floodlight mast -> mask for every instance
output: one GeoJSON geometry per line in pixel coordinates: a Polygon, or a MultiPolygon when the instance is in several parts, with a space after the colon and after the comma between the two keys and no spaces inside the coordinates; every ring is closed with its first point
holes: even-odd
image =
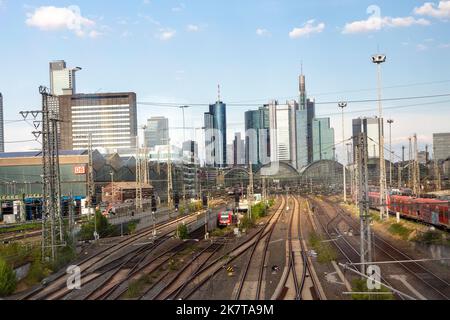
{"type": "Polygon", "coordinates": [[[380,169],[380,216],[382,220],[387,219],[388,217],[388,213],[386,209],[387,199],[387,195],[386,191],[387,187],[386,178],[386,166],[384,154],[384,125],[383,118],[382,95],[382,87],[381,64],[385,63],[387,59],[386,55],[382,54],[377,54],[372,57],[372,62],[377,65],[378,87],[378,94],[379,124],[379,147],[380,169]]]}

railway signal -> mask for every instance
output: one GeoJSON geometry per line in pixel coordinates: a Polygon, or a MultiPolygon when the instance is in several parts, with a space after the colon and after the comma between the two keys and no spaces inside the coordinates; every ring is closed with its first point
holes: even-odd
{"type": "Polygon", "coordinates": [[[152,213],[156,213],[157,209],[157,203],[156,198],[153,194],[151,202],[152,212],[152,213]]]}
{"type": "Polygon", "coordinates": [[[174,203],[176,212],[180,211],[179,210],[180,198],[178,193],[176,193],[174,197],[174,203]]]}

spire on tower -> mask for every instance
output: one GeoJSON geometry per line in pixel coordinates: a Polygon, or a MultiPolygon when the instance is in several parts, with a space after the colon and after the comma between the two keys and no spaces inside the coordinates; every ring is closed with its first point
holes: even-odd
{"type": "Polygon", "coordinates": [[[218,84],[218,102],[222,101],[221,100],[221,91],[220,84],[218,84]]]}

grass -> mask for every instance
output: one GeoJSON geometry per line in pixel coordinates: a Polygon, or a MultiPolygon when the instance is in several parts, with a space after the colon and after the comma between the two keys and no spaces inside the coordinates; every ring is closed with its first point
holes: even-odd
{"type": "Polygon", "coordinates": [[[310,236],[309,241],[310,246],[315,250],[318,256],[317,261],[322,264],[328,263],[337,259],[337,253],[336,251],[330,243],[331,242],[324,242],[324,238],[316,233],[312,233],[310,236]]]}
{"type": "Polygon", "coordinates": [[[380,289],[369,290],[367,286],[367,280],[359,279],[353,281],[353,285],[352,288],[353,292],[369,292],[366,294],[352,294],[352,296],[351,296],[353,300],[394,300],[394,296],[391,291],[387,288],[383,286],[382,285],[380,289]],[[387,293],[385,294],[369,294],[371,293],[387,293]]]}
{"type": "Polygon", "coordinates": [[[136,280],[131,281],[125,294],[125,298],[130,299],[132,299],[137,298],[141,296],[146,285],[152,285],[154,281],[153,277],[149,275],[146,275],[136,280]]]}
{"type": "Polygon", "coordinates": [[[392,234],[399,236],[404,240],[408,240],[409,237],[413,230],[407,228],[401,223],[394,223],[389,226],[388,231],[392,234]]]}
{"type": "Polygon", "coordinates": [[[184,224],[180,224],[177,228],[177,238],[180,238],[178,239],[183,240],[188,239],[189,235],[188,227],[184,224]]]}
{"type": "Polygon", "coordinates": [[[0,230],[0,234],[14,232],[26,231],[33,230],[38,230],[42,228],[42,227],[41,223],[25,223],[27,224],[17,225],[19,226],[1,228],[0,230]]]}

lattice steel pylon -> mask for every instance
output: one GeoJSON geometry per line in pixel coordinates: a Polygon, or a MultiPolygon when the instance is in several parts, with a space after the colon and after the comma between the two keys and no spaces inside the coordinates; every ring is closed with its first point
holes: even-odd
{"type": "Polygon", "coordinates": [[[414,140],[414,164],[413,171],[414,169],[413,176],[413,190],[414,194],[418,197],[420,197],[421,192],[420,171],[420,166],[418,156],[418,146],[417,135],[415,134],[413,138],[414,140]]]}
{"type": "Polygon", "coordinates": [[[358,135],[357,156],[358,188],[358,194],[360,217],[360,247],[361,269],[362,274],[366,274],[366,268],[372,261],[372,243],[371,226],[370,228],[371,221],[369,201],[368,172],[368,159],[367,140],[367,136],[364,132],[358,135]]]}
{"type": "Polygon", "coordinates": [[[59,159],[58,136],[58,98],[50,94],[48,88],[42,86],[38,89],[42,97],[42,143],[43,177],[43,195],[42,218],[42,256],[43,260],[57,261],[57,248],[63,245],[64,239],[64,235],[62,226],[61,207],[61,189],[59,159]]]}

